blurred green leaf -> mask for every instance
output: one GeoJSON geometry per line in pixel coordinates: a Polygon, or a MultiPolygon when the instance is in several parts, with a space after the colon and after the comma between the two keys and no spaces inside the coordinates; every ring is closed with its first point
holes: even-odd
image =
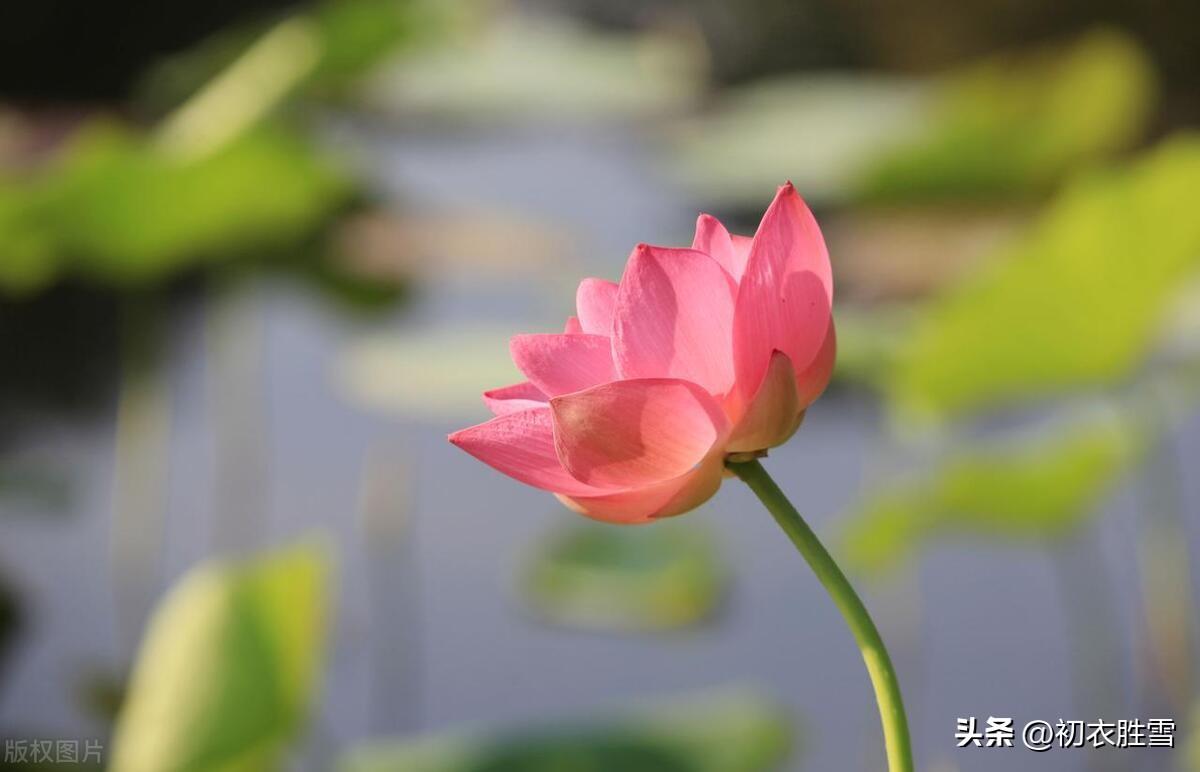
{"type": "Polygon", "coordinates": [[[392,277],[363,276],[342,264],[327,249],[311,254],[300,254],[295,260],[281,267],[298,272],[316,286],[343,311],[367,315],[391,310],[407,299],[411,286],[392,277]]]}
{"type": "Polygon", "coordinates": [[[846,305],[835,310],[837,330],[837,356],[834,376],[836,380],[868,385],[876,389],[886,376],[892,364],[897,347],[902,344],[911,324],[911,307],[898,305],[888,306],[877,305],[868,308],[846,305]]]}
{"type": "Polygon", "coordinates": [[[1196,217],[1193,193],[1200,187],[1200,135],[1183,135],[1168,141],[1128,167],[1093,172],[1080,177],[1056,199],[1028,234],[999,255],[985,270],[922,309],[908,339],[898,349],[884,389],[894,413],[911,418],[936,418],[1093,384],[1109,384],[1125,378],[1142,363],[1158,337],[1174,293],[1200,266],[1200,218],[1196,217]]]}
{"type": "MultiPolygon", "coordinates": [[[[286,18],[302,22],[312,31],[317,55],[313,66],[307,71],[299,88],[302,94],[338,97],[353,89],[360,79],[406,43],[419,41],[424,44],[437,39],[449,28],[456,9],[428,0],[324,0],[286,18]]],[[[209,83],[268,34],[271,27],[267,20],[226,28],[185,51],[168,57],[149,71],[141,85],[139,101],[146,111],[161,115],[174,109],[209,83]]]]}
{"type": "Polygon", "coordinates": [[[64,251],[79,256],[81,271],[135,281],[163,273],[188,257],[218,255],[232,251],[246,252],[291,239],[314,227],[345,191],[341,178],[314,155],[309,145],[283,132],[265,130],[241,137],[214,155],[192,162],[175,162],[138,146],[127,137],[103,131],[83,137],[63,164],[63,174],[50,189],[50,204],[64,251]]]}
{"type": "Polygon", "coordinates": [[[448,29],[451,10],[429,0],[327,0],[313,8],[312,17],[320,33],[322,54],[312,78],[313,87],[325,93],[345,91],[382,62],[404,42],[417,40],[426,45],[439,38],[448,29]]]}
{"type": "Polygon", "coordinates": [[[930,539],[950,537],[974,537],[1038,543],[1069,533],[1093,513],[1100,500],[1139,456],[1143,441],[1138,430],[1125,419],[1109,416],[1052,431],[1028,440],[996,446],[980,445],[958,449],[938,468],[923,478],[877,491],[845,519],[844,541],[849,562],[862,569],[881,569],[904,557],[930,539]]]}
{"type": "Polygon", "coordinates": [[[320,550],[305,545],[242,564],[211,562],[192,570],[168,595],[152,619],[130,682],[128,697],[116,727],[111,768],[116,772],[255,771],[274,768],[287,744],[305,719],[321,666],[328,598],[326,558],[320,550]]]}
{"type": "Polygon", "coordinates": [[[721,598],[726,575],[711,537],[694,522],[683,525],[665,522],[642,528],[617,528],[585,521],[561,526],[541,545],[527,568],[522,584],[526,597],[546,619],[578,627],[628,631],[667,630],[694,624],[711,614],[721,598]]]}
{"type": "Polygon", "coordinates": [[[151,282],[195,263],[292,245],[311,233],[347,195],[348,185],[307,143],[282,130],[265,127],[242,136],[212,154],[193,159],[180,158],[148,146],[116,124],[97,122],[81,131],[52,166],[23,181],[0,178],[0,288],[15,291],[34,289],[65,273],[98,282],[125,285],[151,282]]]}
{"type": "Polygon", "coordinates": [[[623,718],[596,723],[505,734],[463,733],[438,737],[377,743],[350,753],[338,768],[340,772],[577,772],[753,772],[778,769],[789,750],[792,735],[788,714],[769,700],[748,691],[694,695],[652,708],[633,712],[623,718]]]}
{"type": "Polygon", "coordinates": [[[480,325],[439,330],[423,330],[408,334],[384,337],[375,336],[356,342],[341,356],[336,376],[341,393],[352,403],[365,408],[383,410],[409,416],[458,418],[483,413],[479,384],[501,384],[518,382],[521,378],[508,353],[508,334],[501,324],[480,325]]]}
{"type": "Polygon", "coordinates": [[[20,182],[0,176],[0,288],[14,293],[26,293],[37,289],[51,282],[59,269],[59,261],[54,249],[54,234],[38,222],[38,202],[20,182]]]}
{"type": "Polygon", "coordinates": [[[707,201],[729,206],[762,207],[765,195],[790,178],[809,202],[839,202],[849,197],[863,169],[863,159],[874,149],[897,135],[911,134],[924,124],[930,88],[918,80],[851,75],[786,76],[749,84],[726,92],[712,108],[682,124],[668,139],[679,177],[707,201]]]}
{"type": "Polygon", "coordinates": [[[414,52],[372,83],[367,96],[376,107],[401,117],[430,116],[453,119],[457,123],[473,118],[478,121],[581,118],[658,113],[689,105],[698,93],[701,80],[703,53],[689,36],[656,33],[622,34],[596,32],[570,22],[510,13],[485,26],[480,24],[438,45],[414,52]]]}
{"type": "Polygon", "coordinates": [[[858,192],[866,198],[910,201],[916,198],[960,198],[964,196],[1006,196],[1045,189],[1068,172],[1129,146],[1142,136],[1154,101],[1156,84],[1148,57],[1134,40],[1114,30],[1102,29],[1091,32],[1065,48],[1052,48],[1018,57],[998,58],[947,76],[931,113],[929,127],[869,163],[858,192]]]}

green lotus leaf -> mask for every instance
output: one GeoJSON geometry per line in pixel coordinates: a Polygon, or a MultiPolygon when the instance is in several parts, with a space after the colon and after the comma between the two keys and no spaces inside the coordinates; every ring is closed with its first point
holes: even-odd
{"type": "Polygon", "coordinates": [[[946,75],[938,88],[925,128],[903,138],[866,165],[858,190],[859,196],[870,200],[959,199],[966,197],[1008,197],[1043,191],[1069,173],[1130,146],[1142,136],[1155,101],[1156,83],[1148,56],[1133,39],[1115,30],[1097,29],[1069,45],[989,60],[946,75]]]}
{"type": "Polygon", "coordinates": [[[1200,223],[1190,197],[1200,184],[1200,136],[1188,134],[1171,139],[1128,166],[1095,171],[1076,180],[1051,205],[1026,235],[1000,253],[983,271],[931,302],[918,316],[907,339],[897,347],[884,388],[892,412],[907,419],[938,420],[1020,400],[1121,382],[1143,364],[1162,331],[1165,313],[1178,289],[1200,268],[1200,223]]]}
{"type": "Polygon", "coordinates": [[[301,546],[243,563],[208,562],[192,570],[171,591],[154,614],[131,677],[128,694],[116,727],[110,768],[116,772],[259,772],[277,767],[282,752],[304,724],[322,662],[328,600],[327,561],[316,547],[301,546]]]}
{"type": "Polygon", "coordinates": [[[848,562],[866,571],[888,567],[931,540],[973,537],[1038,545],[1074,531],[1094,513],[1100,501],[1139,457],[1145,441],[1141,431],[1126,419],[1107,415],[1099,419],[1082,421],[1018,441],[961,447],[931,473],[878,490],[846,516],[843,537],[848,562]]]}
{"type": "Polygon", "coordinates": [[[665,630],[693,625],[711,615],[722,597],[726,576],[711,538],[696,522],[681,524],[665,522],[642,528],[617,528],[583,521],[560,526],[542,543],[526,569],[522,584],[523,594],[541,616],[557,623],[586,628],[629,631],[665,630]]]}
{"type": "Polygon", "coordinates": [[[347,182],[305,142],[281,128],[258,128],[201,157],[178,156],[161,151],[115,123],[98,121],[79,131],[53,165],[24,180],[0,178],[0,290],[25,291],[36,289],[65,274],[119,286],[156,281],[185,268],[208,261],[294,245],[313,232],[346,197],[347,182]]]}
{"type": "Polygon", "coordinates": [[[752,692],[734,691],[693,695],[656,706],[630,711],[627,715],[598,721],[510,733],[465,732],[425,738],[379,742],[350,752],[338,767],[339,772],[574,772],[756,772],[779,769],[792,744],[789,714],[771,701],[752,692]]]}

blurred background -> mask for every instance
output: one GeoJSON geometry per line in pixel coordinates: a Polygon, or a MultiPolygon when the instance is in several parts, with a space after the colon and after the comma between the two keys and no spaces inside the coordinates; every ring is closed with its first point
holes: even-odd
{"type": "Polygon", "coordinates": [[[597,527],[454,450],[444,434],[487,417],[478,392],[519,379],[506,354],[511,334],[560,329],[582,276],[617,279],[633,243],[687,244],[699,210],[749,235],[778,185],[790,178],[817,213],[834,257],[840,351],[835,383],[767,466],[854,576],[898,660],[921,770],[1200,771],[1196,610],[1200,496],[1200,7],[1188,2],[871,0],[176,1],[41,0],[0,9],[0,726],[5,769],[649,772],[882,769],[879,723],[861,660],[836,609],[748,492],[733,484],[688,517],[644,528],[597,527]],[[1173,719],[1176,749],[955,749],[957,718],[1033,720],[1173,719]]]}

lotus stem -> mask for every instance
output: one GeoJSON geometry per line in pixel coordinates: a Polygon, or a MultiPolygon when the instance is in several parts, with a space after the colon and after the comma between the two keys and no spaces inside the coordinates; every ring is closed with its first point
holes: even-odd
{"type": "Polygon", "coordinates": [[[727,467],[755,493],[804,558],[841,612],[859,647],[871,681],[880,713],[889,772],[913,772],[912,752],[907,719],[895,670],[883,641],[862,600],[827,550],[757,459],[727,461],[727,467]]]}

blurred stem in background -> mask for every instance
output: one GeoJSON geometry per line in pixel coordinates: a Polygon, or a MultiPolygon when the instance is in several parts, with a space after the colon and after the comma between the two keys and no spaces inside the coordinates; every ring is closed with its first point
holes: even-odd
{"type": "Polygon", "coordinates": [[[163,363],[165,347],[164,298],[156,292],[132,293],[123,300],[120,323],[120,354],[121,368],[117,410],[113,510],[110,540],[112,590],[117,632],[126,638],[118,642],[122,655],[132,656],[158,591],[164,533],[164,514],[167,500],[172,406],[168,380],[163,363]]]}
{"type": "Polygon", "coordinates": [[[214,472],[212,548],[216,554],[247,554],[264,546],[267,529],[269,474],[264,364],[265,350],[261,308],[253,288],[218,281],[207,298],[208,378],[209,403],[214,439],[214,472]]]}
{"type": "Polygon", "coordinates": [[[1141,512],[1140,542],[1137,552],[1140,571],[1142,602],[1148,638],[1146,655],[1159,692],[1146,695],[1153,708],[1155,697],[1165,702],[1174,715],[1184,715],[1190,708],[1194,694],[1195,676],[1193,662],[1197,653],[1191,559],[1184,519],[1182,473],[1172,428],[1175,424],[1169,396],[1151,384],[1148,397],[1137,401],[1151,441],[1136,484],[1141,512]]]}
{"type": "MultiPolygon", "coordinates": [[[[926,684],[930,671],[924,630],[926,619],[926,605],[918,564],[905,562],[898,565],[885,581],[871,583],[870,588],[876,611],[876,617],[889,631],[890,651],[914,684],[926,684]]],[[[893,435],[885,434],[869,445],[864,459],[863,480],[885,479],[896,472],[897,468],[913,462],[915,457],[927,462],[930,448],[904,445],[893,435]]],[[[864,437],[875,434],[876,417],[868,412],[868,418],[861,430],[864,437]]],[[[846,566],[857,581],[859,576],[854,565],[846,566]]]]}
{"type": "Polygon", "coordinates": [[[422,652],[420,646],[420,577],[414,533],[411,480],[412,456],[401,448],[376,446],[370,449],[364,463],[360,488],[360,529],[365,557],[370,609],[369,616],[370,729],[372,734],[385,735],[411,734],[419,730],[422,672],[422,652]]]}
{"type": "Polygon", "coordinates": [[[158,128],[155,139],[160,150],[181,158],[193,160],[215,152],[244,133],[276,109],[283,100],[313,72],[321,54],[320,41],[311,24],[302,17],[290,17],[273,27],[221,73],[176,110],[165,118],[158,128]]]}
{"type": "MultiPolygon", "coordinates": [[[[1123,673],[1122,662],[1128,662],[1119,641],[1120,621],[1114,611],[1113,595],[1116,589],[1110,566],[1101,550],[1095,526],[1080,529],[1057,543],[1046,543],[1058,586],[1071,668],[1071,683],[1076,711],[1082,715],[1127,715],[1132,711],[1127,692],[1117,687],[1123,673]]],[[[1088,753],[1087,768],[1096,772],[1117,772],[1126,763],[1114,754],[1093,750],[1088,753]]]]}
{"type": "Polygon", "coordinates": [[[726,466],[752,489],[808,563],[844,617],[860,649],[874,689],[883,729],[889,772],[914,772],[907,718],[897,677],[885,645],[865,606],[839,567],[811,529],[756,458],[747,460],[729,461],[726,466]]]}

